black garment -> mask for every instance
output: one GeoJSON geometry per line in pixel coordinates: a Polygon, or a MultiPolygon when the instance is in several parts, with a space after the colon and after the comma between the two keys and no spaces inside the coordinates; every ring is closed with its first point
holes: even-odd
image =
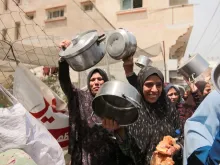
{"type": "MultiPolygon", "coordinates": [[[[69,75],[69,66],[66,61],[64,61],[59,63],[59,79],[61,87],[68,99],[69,119],[70,130],[69,133],[69,152],[71,155],[71,165],[127,165],[132,164],[132,160],[124,155],[121,151],[116,141],[112,137],[112,136],[107,130],[100,126],[97,126],[93,121],[99,122],[102,120],[96,116],[92,121],[91,117],[92,111],[92,103],[93,97],[89,91],[83,91],[75,87],[71,82],[69,75]]],[[[105,82],[108,80],[106,73],[100,69],[95,70],[91,71],[88,77],[88,83],[93,73],[99,72],[105,82]]]]}
{"type": "MultiPolygon", "coordinates": [[[[153,153],[156,149],[157,144],[164,138],[162,137],[169,135],[175,137],[175,130],[180,128],[179,123],[179,116],[178,112],[175,107],[170,104],[166,97],[164,89],[159,97],[157,103],[149,103],[144,100],[142,104],[142,108],[139,113],[139,117],[137,121],[133,125],[129,126],[127,133],[127,137],[124,141],[120,143],[120,147],[124,153],[131,157],[137,165],[149,165],[151,157],[153,153]]],[[[144,83],[148,77],[152,75],[156,75],[160,78],[163,84],[164,79],[162,73],[157,69],[153,67],[145,67],[140,71],[137,79],[135,79],[136,74],[131,76],[134,76],[129,78],[129,82],[134,86],[136,82],[137,87],[142,95],[143,96],[143,88],[144,83]],[[134,82],[130,82],[130,80],[134,80],[134,82]]]]}
{"type": "Polygon", "coordinates": [[[204,90],[207,83],[208,82],[202,81],[197,81],[195,84],[198,89],[203,96],[203,94],[204,90]]]}

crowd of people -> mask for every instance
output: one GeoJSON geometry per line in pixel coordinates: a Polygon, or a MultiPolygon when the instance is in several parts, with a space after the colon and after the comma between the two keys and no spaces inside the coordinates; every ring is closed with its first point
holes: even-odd
{"type": "MultiPolygon", "coordinates": [[[[189,155],[184,155],[185,151],[190,150],[184,145],[184,141],[191,146],[188,134],[191,134],[187,127],[191,117],[199,107],[205,109],[203,101],[211,91],[211,85],[207,82],[203,81],[199,81],[195,83],[185,80],[190,89],[182,95],[178,86],[164,82],[164,77],[161,71],[154,67],[150,66],[142,68],[140,72],[136,75],[133,70],[134,64],[132,56],[123,60],[123,66],[128,82],[138,90],[143,97],[142,108],[139,112],[139,119],[133,124],[126,127],[120,127],[115,120],[105,118],[105,119],[96,118],[95,120],[102,122],[102,126],[97,126],[93,121],[87,120],[92,112],[91,102],[98,90],[108,79],[106,73],[100,69],[95,69],[90,72],[87,79],[88,91],[82,91],[73,86],[69,77],[68,70],[68,63],[64,61],[59,63],[60,68],[59,72],[59,76],[62,88],[68,97],[69,103],[71,131],[73,135],[79,135],[71,137],[70,153],[72,156],[71,164],[81,164],[85,165],[100,164],[135,164],[146,165],[150,164],[154,152],[157,146],[164,136],[169,135],[177,138],[182,147],[180,150],[174,150],[171,154],[176,164],[183,164],[183,154],[184,156],[184,164],[194,164],[196,161],[191,159],[192,155],[197,156],[193,151],[186,153],[189,155]],[[66,66],[66,72],[61,68],[66,66]],[[116,138],[112,138],[112,132],[116,138]],[[184,133],[185,126],[185,135],[184,133]]],[[[215,164],[220,162],[214,157],[203,157],[204,161],[199,163],[204,164],[207,159],[215,164]]],[[[69,42],[63,42],[62,46],[68,46],[69,42]]],[[[191,143],[200,143],[196,140],[191,143]]],[[[211,139],[214,143],[219,141],[211,139]]],[[[210,141],[209,147],[213,144],[210,141]]],[[[190,125],[192,128],[197,129],[190,125]]]]}
{"type": "MultiPolygon", "coordinates": [[[[87,81],[88,90],[84,91],[74,86],[71,81],[69,73],[69,65],[64,59],[59,59],[59,79],[61,87],[68,99],[69,121],[70,128],[69,135],[69,147],[68,151],[71,157],[70,165],[157,165],[152,162],[157,147],[164,137],[168,135],[175,138],[180,147],[172,150],[170,145],[164,145],[163,148],[168,150],[167,155],[171,157],[176,165],[201,165],[216,165],[220,163],[220,135],[219,131],[220,103],[218,100],[220,95],[216,90],[211,91],[211,84],[205,81],[192,82],[185,80],[189,88],[183,92],[176,84],[166,83],[162,72],[153,66],[148,66],[141,69],[137,76],[133,70],[134,64],[132,56],[123,60],[123,66],[125,74],[129,83],[138,90],[142,97],[142,107],[139,111],[139,118],[135,123],[128,126],[121,127],[114,119],[102,118],[95,116],[91,120],[92,108],[92,101],[95,96],[102,85],[109,80],[108,76],[104,70],[98,68],[94,69],[88,74],[87,81]],[[102,123],[100,126],[95,123],[102,123]]],[[[64,41],[59,45],[62,47],[69,47],[70,41],[64,41]]],[[[0,154],[0,160],[2,159],[0,154]]]]}

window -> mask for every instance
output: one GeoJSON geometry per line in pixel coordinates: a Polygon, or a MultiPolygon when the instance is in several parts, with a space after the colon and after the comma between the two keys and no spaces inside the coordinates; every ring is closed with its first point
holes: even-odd
{"type": "Polygon", "coordinates": [[[142,5],[142,0],[121,0],[121,10],[125,10],[129,9],[138,8],[142,7],[143,3],[142,5]]]}
{"type": "Polygon", "coordinates": [[[92,11],[93,9],[93,4],[92,3],[88,3],[88,4],[83,5],[84,11],[92,11]]]}
{"type": "Polygon", "coordinates": [[[26,13],[26,15],[25,15],[27,19],[32,20],[33,20],[35,16],[35,12],[28,12],[30,13],[26,13]]]}
{"type": "Polygon", "coordinates": [[[33,20],[34,19],[34,15],[33,14],[29,14],[27,15],[28,19],[33,20]]]}
{"type": "Polygon", "coordinates": [[[4,0],[4,10],[7,10],[8,8],[8,0],[4,0]]]}
{"type": "Polygon", "coordinates": [[[6,40],[7,30],[8,29],[2,29],[2,40],[6,40]]]}
{"type": "Polygon", "coordinates": [[[170,6],[181,5],[188,4],[188,0],[169,0],[169,4],[170,6]]]}
{"type": "Polygon", "coordinates": [[[19,39],[20,31],[20,22],[16,22],[15,25],[15,40],[19,39]]]}
{"type": "Polygon", "coordinates": [[[64,9],[58,9],[56,10],[48,11],[48,19],[51,19],[60,17],[64,17],[64,9]]]}

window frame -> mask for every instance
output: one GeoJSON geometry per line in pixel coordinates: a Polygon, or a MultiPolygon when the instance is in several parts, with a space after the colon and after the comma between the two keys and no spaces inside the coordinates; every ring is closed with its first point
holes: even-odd
{"type": "Polygon", "coordinates": [[[143,0],[141,0],[142,2],[142,6],[140,7],[134,7],[134,1],[136,0],[130,0],[131,2],[130,8],[126,9],[123,8],[123,1],[125,0],[120,0],[120,10],[128,10],[133,9],[142,8],[143,6],[143,0]]]}
{"type": "Polygon", "coordinates": [[[65,8],[55,8],[57,9],[53,9],[47,10],[47,20],[53,20],[51,19],[61,18],[65,17],[65,8]],[[56,15],[57,13],[57,17],[56,15]]]}
{"type": "Polygon", "coordinates": [[[92,3],[87,3],[89,4],[84,4],[83,6],[83,10],[86,11],[93,11],[94,6],[93,5],[92,3]],[[88,9],[85,8],[88,7],[88,9]],[[91,9],[90,10],[90,8],[91,8],[91,9]]]}
{"type": "Polygon", "coordinates": [[[171,1],[173,0],[169,0],[169,5],[170,7],[182,5],[186,5],[189,4],[189,0],[181,0],[184,1],[184,2],[179,2],[176,4],[171,4],[171,1]],[[187,2],[185,2],[185,1],[186,1],[187,2]]]}

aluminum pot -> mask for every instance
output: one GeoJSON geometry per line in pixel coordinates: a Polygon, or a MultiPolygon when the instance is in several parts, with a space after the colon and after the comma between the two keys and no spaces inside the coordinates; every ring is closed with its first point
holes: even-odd
{"type": "Polygon", "coordinates": [[[209,64],[201,55],[197,54],[191,57],[182,65],[178,68],[178,72],[182,74],[183,76],[191,81],[194,81],[196,77],[197,77],[209,68],[209,64]]]}
{"type": "Polygon", "coordinates": [[[110,56],[111,57],[116,60],[124,59],[125,58],[134,55],[137,47],[137,42],[135,37],[131,32],[127,31],[124,29],[119,29],[117,30],[116,30],[112,33],[109,36],[107,40],[106,49],[106,50],[110,56]]]}
{"type": "Polygon", "coordinates": [[[142,68],[146,66],[150,66],[152,63],[152,62],[149,57],[142,55],[140,55],[138,59],[135,63],[138,67],[142,68]]]}
{"type": "Polygon", "coordinates": [[[98,32],[95,30],[91,30],[86,32],[85,32],[77,36],[73,39],[71,44],[64,50],[61,50],[59,54],[61,58],[65,59],[73,70],[78,71],[83,71],[92,67],[98,63],[104,57],[105,53],[105,47],[104,43],[101,42],[105,40],[105,35],[98,36],[98,32]]]}
{"type": "Polygon", "coordinates": [[[115,80],[111,81],[109,81],[105,83],[101,87],[93,100],[92,104],[93,110],[95,114],[96,115],[102,118],[107,118],[115,120],[119,125],[124,126],[129,125],[135,122],[138,118],[139,110],[141,107],[141,96],[137,90],[132,86],[130,84],[115,80]]]}
{"type": "Polygon", "coordinates": [[[213,69],[211,75],[211,80],[213,84],[213,85],[218,92],[220,93],[220,63],[214,68],[213,69]]]}

